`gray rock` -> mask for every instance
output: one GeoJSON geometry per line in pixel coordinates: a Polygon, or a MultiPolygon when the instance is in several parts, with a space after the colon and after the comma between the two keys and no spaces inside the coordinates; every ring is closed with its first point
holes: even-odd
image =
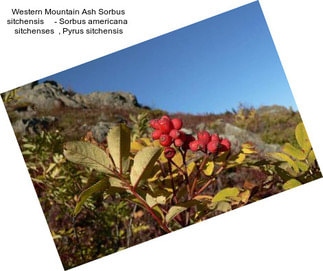
{"type": "Polygon", "coordinates": [[[23,135],[28,135],[26,134],[32,135],[41,133],[43,131],[49,130],[50,128],[57,120],[56,118],[51,116],[47,116],[47,117],[36,118],[22,119],[17,120],[13,125],[14,132],[23,135]]]}
{"type": "Polygon", "coordinates": [[[180,130],[189,135],[193,135],[193,133],[192,129],[183,128],[180,130]]]}
{"type": "Polygon", "coordinates": [[[31,107],[33,106],[19,106],[21,107],[16,107],[14,110],[14,114],[15,114],[17,118],[22,119],[28,119],[33,117],[38,113],[31,107]]]}
{"type": "Polygon", "coordinates": [[[224,132],[220,135],[230,140],[231,141],[233,150],[238,151],[242,143],[251,142],[255,144],[257,150],[261,152],[274,152],[279,150],[280,146],[277,144],[267,144],[263,142],[259,135],[240,128],[231,124],[227,123],[226,123],[224,127],[224,132]]]}
{"type": "Polygon", "coordinates": [[[17,89],[17,95],[19,99],[16,104],[29,104],[34,105],[37,109],[44,110],[60,109],[64,107],[78,108],[97,107],[101,107],[108,106],[128,108],[140,107],[136,98],[133,94],[121,91],[113,92],[94,92],[84,95],[74,93],[66,90],[59,84],[53,81],[47,81],[43,83],[34,82],[21,87],[17,89]]]}
{"type": "Polygon", "coordinates": [[[262,106],[257,109],[257,114],[258,112],[259,116],[268,115],[283,114],[287,114],[291,111],[289,109],[283,106],[275,105],[271,105],[273,106],[262,106]]]}
{"type": "Polygon", "coordinates": [[[110,128],[116,124],[109,122],[105,122],[101,121],[96,124],[96,125],[91,128],[91,132],[92,132],[95,139],[96,140],[100,143],[104,142],[106,139],[107,134],[110,128]]]}
{"type": "Polygon", "coordinates": [[[71,97],[65,93],[61,85],[50,82],[46,82],[34,85],[30,84],[26,85],[17,89],[17,94],[20,100],[16,101],[20,104],[22,103],[33,104],[38,109],[44,110],[59,109],[66,106],[67,107],[80,108],[84,107],[83,105],[78,103],[71,97]]]}
{"type": "Polygon", "coordinates": [[[197,125],[196,126],[196,130],[198,131],[202,131],[206,129],[206,124],[203,122],[202,122],[197,125]]]}
{"type": "Polygon", "coordinates": [[[126,107],[128,108],[133,107],[137,107],[139,106],[138,102],[136,98],[133,94],[121,91],[117,92],[100,92],[96,91],[86,95],[76,94],[73,97],[77,102],[86,106],[89,107],[95,106],[96,107],[110,106],[117,107],[126,107]]]}

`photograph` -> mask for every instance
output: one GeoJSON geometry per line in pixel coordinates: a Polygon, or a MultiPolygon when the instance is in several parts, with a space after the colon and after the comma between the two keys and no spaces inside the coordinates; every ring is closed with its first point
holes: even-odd
{"type": "Polygon", "coordinates": [[[323,177],[312,146],[274,44],[259,2],[251,3],[66,70],[34,81],[1,94],[6,109],[31,179],[25,181],[32,182],[63,266],[66,270],[175,231],[323,177]]]}

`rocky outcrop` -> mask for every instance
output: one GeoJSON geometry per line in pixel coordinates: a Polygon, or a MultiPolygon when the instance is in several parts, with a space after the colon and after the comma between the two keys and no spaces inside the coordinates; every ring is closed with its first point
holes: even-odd
{"type": "Polygon", "coordinates": [[[49,130],[51,127],[57,120],[56,118],[51,116],[47,116],[47,117],[36,118],[36,117],[25,119],[20,119],[13,123],[13,128],[16,134],[25,135],[29,134],[32,135],[41,133],[43,131],[49,130]]]}
{"type": "Polygon", "coordinates": [[[73,97],[74,100],[80,104],[81,104],[88,107],[94,107],[92,106],[99,107],[109,106],[120,107],[125,107],[129,108],[134,107],[140,107],[136,98],[133,94],[121,91],[117,92],[100,92],[96,91],[86,95],[76,94],[73,97]]]}
{"type": "Polygon", "coordinates": [[[266,153],[267,152],[275,152],[279,150],[280,148],[281,147],[277,144],[267,144],[263,142],[259,135],[238,127],[228,123],[224,123],[224,130],[222,135],[221,133],[221,136],[227,138],[231,141],[233,148],[239,148],[239,146],[243,143],[247,142],[251,142],[256,145],[255,146],[258,151],[266,153]]]}
{"type": "Polygon", "coordinates": [[[20,104],[23,103],[30,104],[34,105],[37,109],[44,110],[58,109],[66,106],[67,107],[80,108],[85,107],[76,101],[70,96],[64,90],[62,86],[56,83],[50,82],[45,82],[40,84],[29,84],[25,86],[21,87],[17,89],[17,95],[19,98],[16,102],[20,104]]]}
{"type": "Polygon", "coordinates": [[[27,104],[34,105],[37,109],[44,110],[60,109],[64,107],[76,108],[99,107],[109,106],[116,107],[123,107],[127,108],[140,107],[140,106],[136,98],[133,94],[121,91],[113,92],[100,92],[98,91],[83,95],[67,91],[59,84],[53,81],[47,81],[43,83],[34,82],[21,87],[17,89],[17,95],[19,98],[17,101],[18,104],[27,104]]]}

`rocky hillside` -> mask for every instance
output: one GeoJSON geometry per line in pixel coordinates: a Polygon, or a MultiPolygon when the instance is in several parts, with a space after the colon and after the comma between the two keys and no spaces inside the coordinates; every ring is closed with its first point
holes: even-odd
{"type": "MultiPolygon", "coordinates": [[[[121,91],[113,92],[94,92],[84,95],[65,90],[60,84],[52,81],[41,83],[36,82],[17,88],[15,98],[5,104],[15,132],[19,139],[23,135],[30,135],[37,134],[44,130],[48,131],[59,130],[69,139],[78,139],[90,131],[99,142],[103,141],[110,127],[119,122],[126,122],[130,127],[134,125],[133,121],[129,118],[130,114],[136,116],[141,113],[146,113],[148,119],[159,117],[167,112],[159,110],[151,110],[147,107],[141,106],[133,94],[121,91]]],[[[208,114],[194,115],[183,113],[174,114],[171,116],[183,119],[187,133],[195,134],[198,130],[206,130],[219,133],[223,136],[230,139],[234,147],[238,147],[245,142],[254,142],[258,149],[265,152],[278,150],[281,144],[293,141],[293,131],[300,119],[298,113],[284,107],[275,105],[273,106],[264,106],[257,109],[244,109],[237,112],[227,112],[223,114],[208,114]]]]}
{"type": "Polygon", "coordinates": [[[19,98],[18,103],[25,103],[33,106],[40,110],[45,110],[60,109],[64,107],[77,108],[99,107],[108,106],[118,107],[122,106],[127,108],[140,107],[135,96],[130,93],[120,91],[116,92],[101,92],[97,91],[86,95],[79,94],[67,91],[59,84],[53,81],[47,81],[43,83],[36,82],[17,88],[16,93],[19,98]]]}

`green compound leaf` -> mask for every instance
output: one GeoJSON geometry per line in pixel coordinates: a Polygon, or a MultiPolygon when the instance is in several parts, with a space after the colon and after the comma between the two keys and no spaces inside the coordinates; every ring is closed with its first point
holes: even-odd
{"type": "Polygon", "coordinates": [[[296,139],[299,145],[305,153],[307,155],[308,153],[311,149],[311,144],[309,140],[308,136],[303,123],[299,123],[296,128],[295,131],[295,133],[296,139]]]}
{"type": "Polygon", "coordinates": [[[112,127],[109,132],[107,138],[109,151],[116,166],[119,171],[124,173],[128,170],[129,166],[129,161],[130,161],[129,157],[130,153],[130,129],[124,124],[119,124],[119,125],[112,127]]]}
{"type": "Polygon", "coordinates": [[[74,216],[75,216],[80,212],[81,208],[87,199],[93,194],[97,192],[101,192],[108,188],[110,185],[109,181],[104,179],[99,181],[85,190],[81,193],[78,199],[78,201],[74,210],[74,216]]]}
{"type": "Polygon", "coordinates": [[[302,183],[295,179],[292,179],[288,180],[285,184],[284,182],[283,189],[286,190],[291,189],[298,186],[302,185],[302,183]]]}
{"type": "Polygon", "coordinates": [[[105,173],[111,173],[111,161],[105,151],[94,145],[88,142],[77,141],[79,142],[73,141],[75,142],[69,142],[65,143],[64,148],[64,154],[66,158],[70,161],[96,170],[105,173]]]}
{"type": "Polygon", "coordinates": [[[165,220],[166,218],[166,223],[168,223],[175,217],[180,213],[186,210],[187,208],[188,207],[180,206],[172,206],[169,210],[167,214],[166,215],[165,220]]]}
{"type": "Polygon", "coordinates": [[[287,154],[291,156],[296,159],[301,160],[305,160],[306,158],[306,153],[301,150],[298,149],[289,143],[287,143],[282,147],[282,151],[287,154]]]}
{"type": "Polygon", "coordinates": [[[223,189],[220,191],[213,197],[212,202],[229,201],[230,201],[232,197],[237,197],[239,195],[240,191],[238,188],[234,187],[232,188],[227,188],[223,189]]]}
{"type": "Polygon", "coordinates": [[[130,180],[132,185],[135,187],[140,180],[145,180],[150,177],[153,169],[154,165],[161,154],[161,150],[162,151],[160,147],[145,147],[145,148],[138,152],[134,158],[134,162],[132,168],[131,167],[130,180]]]}
{"type": "Polygon", "coordinates": [[[280,161],[287,162],[292,169],[297,173],[299,173],[299,169],[297,165],[294,160],[293,160],[287,155],[283,153],[276,152],[274,153],[268,153],[269,156],[275,159],[280,161]]]}

